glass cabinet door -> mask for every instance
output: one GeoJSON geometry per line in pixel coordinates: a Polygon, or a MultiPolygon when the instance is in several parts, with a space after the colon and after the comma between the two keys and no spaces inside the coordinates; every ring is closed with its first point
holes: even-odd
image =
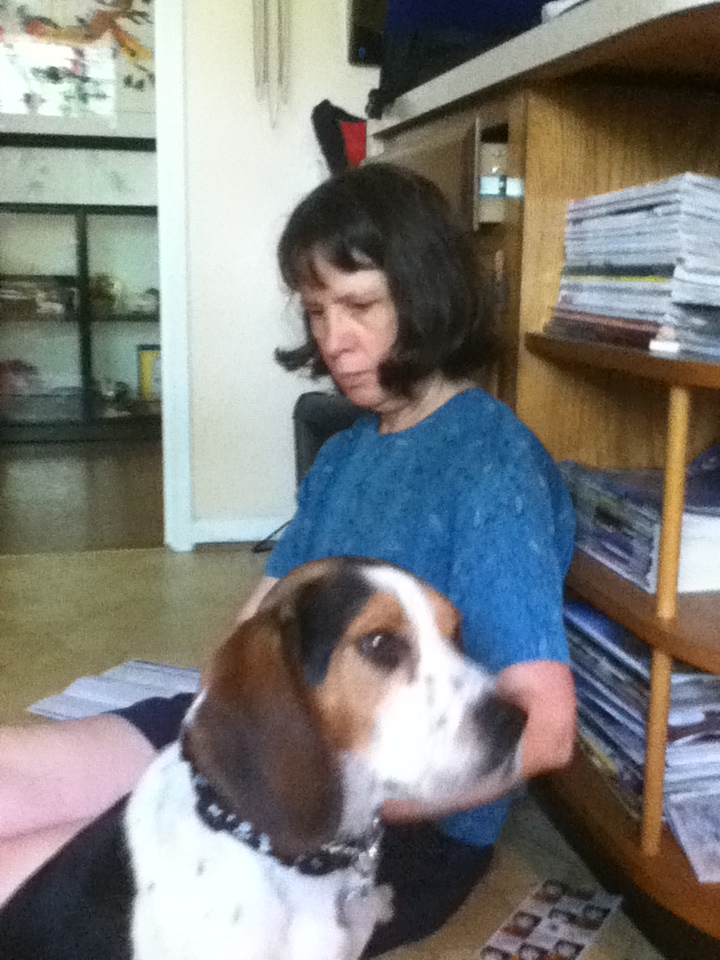
{"type": "Polygon", "coordinates": [[[159,281],[157,220],[154,211],[149,213],[91,214],[87,216],[87,244],[92,386],[94,396],[93,415],[102,418],[158,414],[160,400],[159,281]]]}
{"type": "Polygon", "coordinates": [[[7,423],[27,423],[81,421],[84,415],[81,346],[79,337],[76,221],[73,213],[27,212],[0,210],[0,421],[7,423]]]}

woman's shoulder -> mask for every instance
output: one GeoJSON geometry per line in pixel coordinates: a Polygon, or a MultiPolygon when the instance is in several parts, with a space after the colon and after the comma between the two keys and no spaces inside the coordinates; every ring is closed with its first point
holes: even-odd
{"type": "Polygon", "coordinates": [[[454,477],[455,491],[465,503],[471,504],[479,500],[499,504],[522,495],[531,503],[535,500],[544,501],[549,495],[555,510],[564,509],[564,502],[567,498],[564,481],[553,459],[538,437],[504,404],[480,390],[467,391],[455,412],[458,438],[455,455],[446,457],[447,478],[454,477]]]}
{"type": "Polygon", "coordinates": [[[476,387],[458,395],[448,404],[443,417],[438,420],[435,434],[439,443],[457,451],[458,456],[453,458],[458,465],[471,469],[481,466],[483,471],[497,476],[503,468],[522,467],[530,462],[536,468],[535,460],[539,459],[545,467],[552,465],[552,460],[538,438],[517,416],[507,405],[476,387]]]}

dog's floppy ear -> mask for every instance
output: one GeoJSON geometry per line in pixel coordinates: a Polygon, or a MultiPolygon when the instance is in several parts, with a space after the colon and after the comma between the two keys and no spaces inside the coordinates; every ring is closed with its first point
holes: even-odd
{"type": "Polygon", "coordinates": [[[359,561],[355,558],[344,557],[329,561],[313,562],[296,569],[290,576],[277,583],[267,595],[260,609],[271,609],[278,623],[288,656],[298,659],[306,680],[312,687],[324,683],[333,653],[350,625],[368,601],[373,591],[372,585],[360,572],[361,564],[369,565],[372,561],[359,561]]]}
{"type": "Polygon", "coordinates": [[[340,775],[334,751],[322,732],[306,679],[301,648],[307,637],[292,612],[308,602],[305,592],[316,583],[317,570],[298,576],[293,583],[278,585],[253,617],[240,625],[215,654],[206,678],[204,698],[199,702],[186,735],[186,751],[233,813],[270,837],[275,851],[289,858],[313,849],[334,836],[340,820],[342,801],[340,775]]]}

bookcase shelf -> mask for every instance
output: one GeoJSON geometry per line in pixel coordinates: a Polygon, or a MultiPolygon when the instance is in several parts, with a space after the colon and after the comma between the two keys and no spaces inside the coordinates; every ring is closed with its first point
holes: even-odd
{"type": "Polygon", "coordinates": [[[720,390],[720,364],[710,364],[687,359],[678,359],[656,356],[645,351],[602,344],[561,339],[539,333],[527,333],[526,338],[527,349],[535,355],[554,362],[583,366],[611,371],[630,376],[688,388],[701,388],[720,390]]]}
{"type": "Polygon", "coordinates": [[[720,884],[698,884],[687,859],[668,828],[663,826],[658,853],[651,856],[642,852],[640,824],[621,806],[604,777],[579,750],[572,764],[568,769],[542,779],[539,786],[539,792],[551,795],[555,816],[573,820],[573,826],[583,834],[583,842],[597,847],[614,871],[629,876],[635,884],[660,905],[712,937],[720,939],[720,884]]]}
{"type": "Polygon", "coordinates": [[[720,593],[692,594],[679,596],[677,617],[669,621],[657,616],[655,595],[646,593],[589,556],[579,552],[575,555],[567,583],[573,592],[599,610],[624,625],[653,648],[662,650],[672,657],[708,672],[720,673],[720,593]]]}

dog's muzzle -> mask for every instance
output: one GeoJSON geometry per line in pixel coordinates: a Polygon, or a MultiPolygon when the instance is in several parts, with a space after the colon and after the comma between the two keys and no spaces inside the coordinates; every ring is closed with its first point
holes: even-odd
{"type": "Polygon", "coordinates": [[[527,718],[523,710],[495,694],[491,694],[482,698],[474,707],[472,713],[472,720],[478,734],[487,745],[487,771],[493,770],[513,756],[524,732],[527,718]]]}

